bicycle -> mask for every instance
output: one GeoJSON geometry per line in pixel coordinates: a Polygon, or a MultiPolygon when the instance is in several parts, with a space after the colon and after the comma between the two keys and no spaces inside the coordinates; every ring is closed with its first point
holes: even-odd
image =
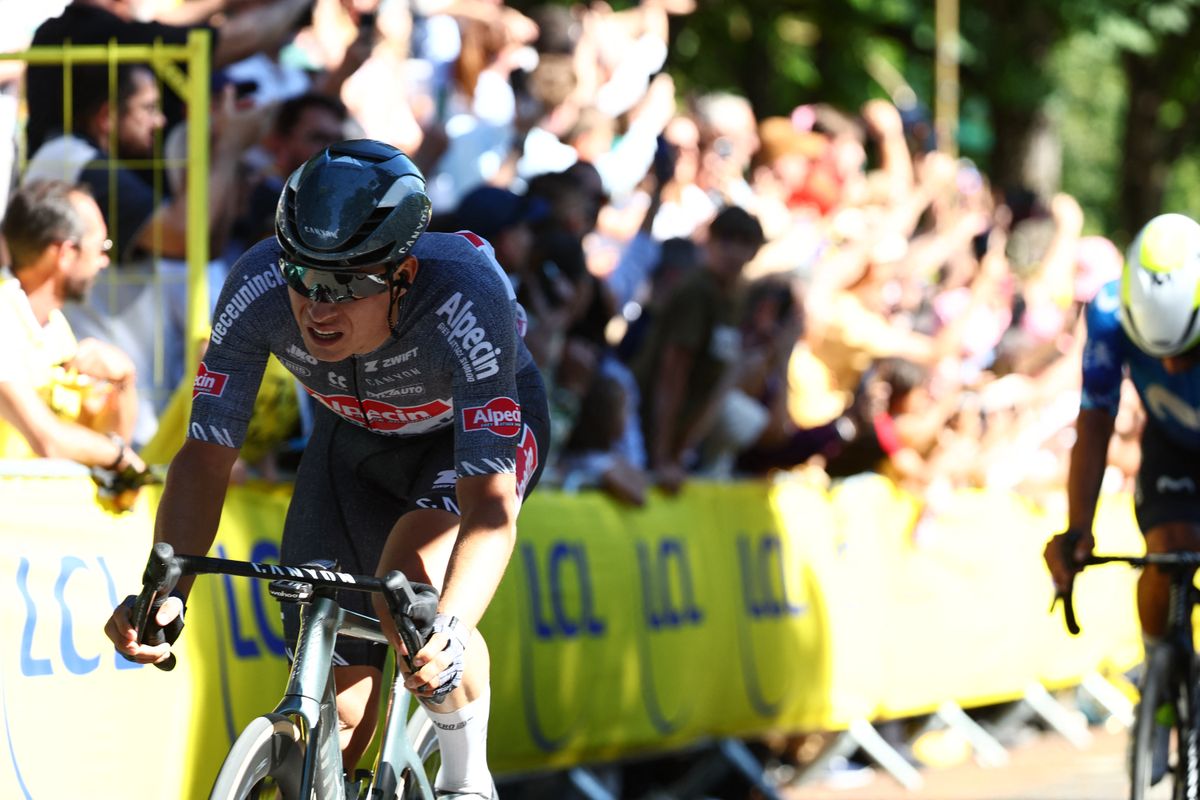
{"type": "MultiPolygon", "coordinates": [[[[1160,645],[1147,653],[1139,689],[1141,696],[1132,731],[1131,800],[1149,800],[1160,797],[1176,800],[1200,800],[1200,698],[1200,677],[1193,640],[1192,608],[1200,602],[1200,595],[1193,583],[1193,573],[1200,564],[1200,552],[1176,552],[1172,553],[1151,553],[1144,556],[1092,555],[1080,567],[1122,562],[1137,567],[1153,566],[1169,571],[1171,580],[1167,634],[1160,645]],[[1174,779],[1169,785],[1165,780],[1152,791],[1152,767],[1155,733],[1164,722],[1172,724],[1174,735],[1169,747],[1168,772],[1174,779]]],[[[1056,602],[1061,599],[1066,626],[1073,636],[1081,631],[1074,613],[1071,588],[1056,595],[1056,602]]]]}
{"type": "MultiPolygon", "coordinates": [[[[270,592],[278,601],[300,604],[301,623],[284,695],[273,711],[252,719],[233,744],[213,784],[210,800],[280,797],[285,800],[433,800],[432,780],[441,761],[434,725],[419,702],[412,710],[412,696],[405,688],[398,669],[392,678],[381,743],[374,770],[359,770],[349,782],[344,776],[339,744],[332,662],[335,639],[339,634],[388,645],[378,620],[342,608],[335,599],[335,589],[383,593],[408,653],[416,654],[428,639],[439,598],[433,586],[411,582],[397,570],[382,578],[341,573],[329,562],[314,562],[296,567],[177,554],[168,543],[159,542],[152,549],[131,615],[140,643],[157,644],[163,641],[162,630],[148,624],[181,577],[189,575],[224,574],[270,580],[270,592]]],[[[176,665],[174,653],[157,666],[168,671],[176,665]]]]}

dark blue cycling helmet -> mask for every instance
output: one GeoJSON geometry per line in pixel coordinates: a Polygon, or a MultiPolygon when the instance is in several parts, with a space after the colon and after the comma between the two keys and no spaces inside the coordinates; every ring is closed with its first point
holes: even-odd
{"type": "Polygon", "coordinates": [[[425,193],[425,180],[419,169],[401,150],[379,141],[362,139],[345,141],[329,146],[293,172],[286,182],[276,210],[276,235],[286,258],[312,268],[331,271],[352,271],[379,264],[397,265],[405,259],[429,222],[432,204],[425,193]]]}

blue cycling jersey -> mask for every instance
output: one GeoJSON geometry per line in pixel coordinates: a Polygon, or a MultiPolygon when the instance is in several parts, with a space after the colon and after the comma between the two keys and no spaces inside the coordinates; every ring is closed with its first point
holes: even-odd
{"type": "Polygon", "coordinates": [[[1101,289],[1086,310],[1087,338],[1083,353],[1083,378],[1081,408],[1103,410],[1115,416],[1119,404],[1121,380],[1126,370],[1150,418],[1170,439],[1186,449],[1200,450],[1200,369],[1192,369],[1176,375],[1168,374],[1159,359],[1146,354],[1130,341],[1119,321],[1119,281],[1112,281],[1101,289]]]}

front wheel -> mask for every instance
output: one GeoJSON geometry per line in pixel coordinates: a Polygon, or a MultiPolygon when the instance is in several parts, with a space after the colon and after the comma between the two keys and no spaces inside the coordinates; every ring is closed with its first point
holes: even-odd
{"type": "Polygon", "coordinates": [[[436,734],[436,728],[422,705],[418,707],[408,721],[407,736],[420,761],[426,784],[410,769],[404,769],[398,782],[397,797],[401,800],[427,800],[433,796],[424,786],[432,787],[441,763],[440,747],[436,734]]]}
{"type": "Polygon", "coordinates": [[[290,718],[275,713],[253,719],[234,743],[219,772],[210,795],[210,800],[275,800],[299,800],[300,785],[303,763],[304,744],[298,728],[290,718]]]}
{"type": "Polygon", "coordinates": [[[1177,689],[1176,714],[1176,745],[1175,788],[1173,796],[1176,800],[1200,800],[1200,731],[1197,726],[1198,721],[1193,702],[1200,694],[1200,688],[1187,686],[1186,676],[1181,676],[1176,682],[1177,689]]]}

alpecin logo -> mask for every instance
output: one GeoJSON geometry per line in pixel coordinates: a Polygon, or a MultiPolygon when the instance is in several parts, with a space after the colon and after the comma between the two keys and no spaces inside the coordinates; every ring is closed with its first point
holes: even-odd
{"type": "Polygon", "coordinates": [[[468,407],[463,410],[463,422],[465,431],[487,430],[497,436],[506,437],[516,436],[521,431],[521,415],[519,403],[508,397],[498,397],[479,407],[468,407]]]}
{"type": "Polygon", "coordinates": [[[452,407],[447,400],[435,399],[419,406],[401,407],[373,399],[360,399],[349,395],[321,395],[306,387],[311,395],[328,408],[354,424],[373,430],[389,433],[414,425],[413,432],[434,429],[452,418],[451,413],[452,407]]]}
{"type": "Polygon", "coordinates": [[[205,363],[201,362],[193,386],[193,399],[202,394],[218,397],[222,395],[229,376],[225,373],[210,371],[205,363]]]}

